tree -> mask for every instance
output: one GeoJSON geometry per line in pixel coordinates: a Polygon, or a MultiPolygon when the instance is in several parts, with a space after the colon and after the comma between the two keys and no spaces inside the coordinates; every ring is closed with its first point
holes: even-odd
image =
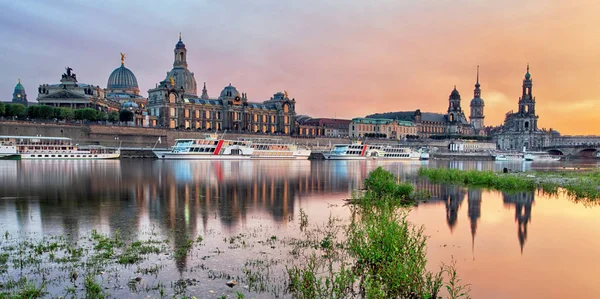
{"type": "Polygon", "coordinates": [[[74,119],[79,120],[86,120],[91,121],[96,120],[98,114],[96,110],[89,108],[85,108],[83,109],[78,109],[74,111],[74,119]]]}
{"type": "Polygon", "coordinates": [[[133,121],[134,113],[128,110],[122,110],[119,115],[119,120],[122,122],[126,122],[133,121]]]}
{"type": "Polygon", "coordinates": [[[6,111],[6,107],[4,103],[2,102],[0,102],[0,116],[1,116],[5,115],[6,111]]]}
{"type": "Polygon", "coordinates": [[[43,119],[50,119],[54,118],[54,108],[50,106],[44,105],[40,105],[37,112],[38,114],[38,118],[43,119]]]}
{"type": "Polygon", "coordinates": [[[22,104],[12,104],[12,103],[6,105],[6,116],[11,117],[23,118],[27,116],[27,108],[22,104]]]}
{"type": "Polygon", "coordinates": [[[56,118],[60,120],[69,120],[73,119],[74,115],[74,113],[72,109],[70,108],[63,107],[59,108],[56,108],[54,109],[55,117],[56,118]]]}
{"type": "Polygon", "coordinates": [[[99,111],[97,115],[97,116],[96,120],[101,121],[106,121],[108,117],[107,113],[103,111],[99,111]]]}
{"type": "Polygon", "coordinates": [[[108,121],[113,122],[113,123],[119,120],[119,113],[116,111],[111,111],[108,115],[108,121]]]}
{"type": "Polygon", "coordinates": [[[40,105],[32,105],[27,108],[27,111],[29,118],[34,119],[40,118],[39,117],[39,109],[40,105]]]}

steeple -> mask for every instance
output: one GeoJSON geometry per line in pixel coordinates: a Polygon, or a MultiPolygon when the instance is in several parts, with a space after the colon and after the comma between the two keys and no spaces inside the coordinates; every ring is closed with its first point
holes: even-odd
{"type": "Polygon", "coordinates": [[[474,98],[479,98],[481,94],[479,79],[479,66],[478,64],[477,69],[476,81],[474,93],[474,98]]]}
{"type": "Polygon", "coordinates": [[[186,58],[187,54],[187,50],[184,43],[183,43],[181,38],[181,34],[180,32],[179,39],[179,40],[176,45],[174,51],[174,56],[175,54],[174,60],[173,67],[180,67],[188,69],[187,68],[187,63],[186,58]]]}
{"type": "Polygon", "coordinates": [[[202,90],[202,94],[200,98],[203,99],[209,99],[209,98],[206,87],[206,83],[204,81],[204,85],[202,90]]]}
{"type": "Polygon", "coordinates": [[[25,92],[25,90],[19,78],[17,83],[14,89],[13,95],[12,102],[17,103],[27,104],[27,96],[25,92]]]}

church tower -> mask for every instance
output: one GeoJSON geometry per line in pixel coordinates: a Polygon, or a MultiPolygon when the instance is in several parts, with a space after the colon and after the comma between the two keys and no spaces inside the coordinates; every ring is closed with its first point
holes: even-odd
{"type": "Polygon", "coordinates": [[[27,105],[27,96],[25,92],[25,90],[19,79],[17,84],[14,89],[12,101],[14,103],[18,103],[22,104],[27,105]]]}
{"type": "Polygon", "coordinates": [[[183,44],[181,37],[181,33],[179,36],[179,40],[174,50],[174,56],[175,54],[173,66],[174,68],[179,67],[181,67],[187,69],[187,50],[184,43],[183,44]]]}
{"type": "Polygon", "coordinates": [[[538,116],[535,115],[535,97],[532,96],[532,82],[531,75],[529,71],[529,63],[527,66],[527,71],[524,78],[522,88],[522,95],[519,99],[519,109],[518,114],[521,116],[522,120],[519,126],[520,131],[529,132],[533,132],[538,130],[537,126],[537,122],[538,116]]]}
{"type": "Polygon", "coordinates": [[[466,121],[464,114],[461,107],[461,98],[459,93],[455,86],[449,97],[449,105],[447,113],[448,127],[448,134],[461,134],[459,127],[462,125],[463,121],[466,121]]]}
{"type": "Polygon", "coordinates": [[[474,97],[471,101],[470,106],[471,110],[470,115],[470,121],[473,128],[475,134],[480,135],[483,133],[484,123],[484,102],[481,96],[481,92],[479,80],[479,66],[477,66],[477,70],[476,81],[474,92],[474,97]]]}
{"type": "Polygon", "coordinates": [[[207,91],[206,84],[204,81],[204,85],[202,90],[202,94],[200,98],[203,99],[209,99],[209,97],[207,91]]]}

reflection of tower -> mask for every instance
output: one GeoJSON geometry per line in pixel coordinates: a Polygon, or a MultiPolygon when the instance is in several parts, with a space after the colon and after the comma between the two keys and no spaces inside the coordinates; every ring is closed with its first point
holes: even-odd
{"type": "Polygon", "coordinates": [[[472,239],[472,249],[474,253],[474,241],[476,233],[477,227],[477,223],[481,215],[481,196],[482,192],[481,189],[469,189],[468,194],[468,216],[470,220],[470,224],[472,239]]]}
{"type": "Polygon", "coordinates": [[[445,185],[441,193],[442,199],[444,200],[446,208],[446,216],[447,224],[452,232],[457,222],[457,217],[460,206],[464,198],[464,192],[462,188],[458,186],[450,185],[445,185]]]}
{"type": "Polygon", "coordinates": [[[534,194],[533,190],[528,192],[523,192],[512,194],[503,193],[503,200],[505,204],[515,204],[515,219],[518,224],[518,237],[521,249],[521,253],[523,253],[524,245],[527,239],[527,226],[531,219],[531,212],[532,206],[534,199],[534,194]]]}

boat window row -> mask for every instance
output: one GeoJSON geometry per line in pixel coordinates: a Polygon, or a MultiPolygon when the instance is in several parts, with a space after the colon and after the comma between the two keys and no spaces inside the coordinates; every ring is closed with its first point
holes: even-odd
{"type": "Polygon", "coordinates": [[[404,148],[389,148],[385,149],[385,152],[388,153],[404,153],[408,152],[408,149],[404,148]]]}
{"type": "Polygon", "coordinates": [[[215,149],[214,147],[193,147],[189,149],[189,152],[201,152],[210,153],[214,153],[215,149]]]}
{"type": "Polygon", "coordinates": [[[410,154],[398,153],[396,153],[388,154],[386,152],[385,157],[401,157],[406,158],[410,157],[410,154]]]}
{"type": "Polygon", "coordinates": [[[294,153],[289,151],[281,152],[256,152],[256,151],[251,155],[256,156],[292,156],[293,154],[294,153]]]}
{"type": "Polygon", "coordinates": [[[65,155],[46,154],[42,155],[43,154],[36,154],[38,155],[33,154],[29,156],[33,158],[38,158],[96,158],[99,156],[97,155],[90,155],[92,154],[84,155],[69,155],[65,154],[65,155]]]}
{"type": "Polygon", "coordinates": [[[257,150],[289,150],[289,146],[287,145],[275,145],[257,144],[252,144],[252,146],[251,147],[257,150]]]}
{"type": "Polygon", "coordinates": [[[345,152],[347,153],[345,154],[350,155],[360,155],[362,152],[362,150],[349,150],[345,152]]]}

